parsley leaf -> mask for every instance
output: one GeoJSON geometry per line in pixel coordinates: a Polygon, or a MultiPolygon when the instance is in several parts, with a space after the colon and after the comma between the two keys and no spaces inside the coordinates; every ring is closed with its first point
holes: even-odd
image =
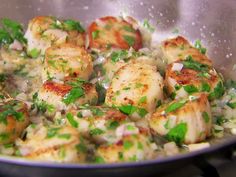
{"type": "Polygon", "coordinates": [[[171,104],[165,109],[165,113],[169,113],[175,111],[184,106],[187,102],[186,100],[182,100],[178,102],[175,102],[171,104]]]}
{"type": "Polygon", "coordinates": [[[67,105],[74,102],[79,98],[83,96],[84,96],[84,90],[80,87],[74,87],[76,88],[72,88],[69,93],[65,95],[62,101],[67,105]]]}
{"type": "Polygon", "coordinates": [[[210,121],[210,118],[207,112],[203,112],[202,115],[203,118],[206,124],[207,123],[210,121]]]}
{"type": "Polygon", "coordinates": [[[80,33],[84,33],[85,31],[83,27],[82,26],[79,21],[69,20],[65,20],[63,23],[65,31],[66,30],[76,30],[80,32],[80,33]]]}
{"type": "Polygon", "coordinates": [[[135,38],[132,36],[127,35],[123,35],[123,39],[126,41],[129,46],[133,46],[135,43],[135,38]]]}
{"type": "Polygon", "coordinates": [[[198,62],[194,60],[193,60],[192,56],[189,55],[186,59],[187,60],[183,60],[183,64],[185,68],[192,69],[198,71],[208,71],[209,69],[208,65],[203,64],[198,62]]]}
{"type": "Polygon", "coordinates": [[[144,27],[150,31],[150,32],[154,32],[155,30],[155,29],[146,18],[143,23],[143,27],[144,27]]]}
{"type": "Polygon", "coordinates": [[[73,113],[68,113],[67,112],[66,117],[71,126],[75,128],[78,128],[79,125],[77,121],[75,120],[73,115],[71,114],[73,113]]]}
{"type": "Polygon", "coordinates": [[[197,92],[198,92],[198,88],[193,85],[186,85],[182,87],[184,88],[184,90],[189,94],[191,94],[197,92]]]}
{"type": "Polygon", "coordinates": [[[121,51],[116,51],[112,52],[111,56],[111,60],[115,63],[120,60],[122,60],[128,56],[128,52],[125,50],[119,50],[121,51]]]}
{"type": "Polygon", "coordinates": [[[171,130],[167,133],[166,138],[169,141],[173,141],[178,144],[182,144],[184,141],[185,136],[187,132],[187,124],[185,123],[179,123],[179,124],[174,127],[175,128],[169,129],[171,130]]]}
{"type": "Polygon", "coordinates": [[[90,130],[89,134],[90,132],[90,135],[94,136],[104,134],[102,133],[106,133],[101,129],[97,128],[90,130]]]}
{"type": "Polygon", "coordinates": [[[224,91],[225,90],[222,82],[220,82],[222,81],[218,82],[217,86],[213,89],[215,90],[209,94],[208,99],[211,100],[220,98],[222,95],[223,97],[224,91]]]}
{"type": "Polygon", "coordinates": [[[96,30],[92,32],[92,39],[97,39],[99,36],[100,31],[98,30],[96,30]]]}
{"type": "Polygon", "coordinates": [[[198,40],[200,39],[196,40],[194,45],[196,49],[197,48],[202,54],[206,54],[206,50],[207,52],[206,48],[203,47],[200,40],[198,40]]]}

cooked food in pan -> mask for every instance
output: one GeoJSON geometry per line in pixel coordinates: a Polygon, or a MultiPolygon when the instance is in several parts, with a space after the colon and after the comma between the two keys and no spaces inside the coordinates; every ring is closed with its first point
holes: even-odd
{"type": "Polygon", "coordinates": [[[10,19],[1,19],[0,40],[1,47],[0,55],[0,154],[33,160],[61,163],[112,163],[136,161],[161,158],[209,147],[212,143],[228,134],[236,134],[236,82],[231,80],[224,80],[223,76],[214,68],[213,62],[207,55],[206,50],[198,39],[194,45],[182,36],[176,36],[156,44],[151,42],[153,29],[146,19],[144,25],[130,17],[116,17],[108,16],[97,19],[89,25],[87,31],[79,21],[68,19],[61,20],[55,17],[42,16],[31,19],[25,33],[22,25],[10,19]]]}

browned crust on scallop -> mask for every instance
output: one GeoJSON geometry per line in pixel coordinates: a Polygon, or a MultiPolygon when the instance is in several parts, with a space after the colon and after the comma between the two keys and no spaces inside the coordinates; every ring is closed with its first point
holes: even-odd
{"type": "Polygon", "coordinates": [[[135,40],[133,45],[132,46],[136,51],[142,47],[142,39],[140,31],[137,29],[136,31],[132,26],[132,25],[123,19],[119,20],[115,17],[111,16],[107,16],[99,19],[101,21],[106,24],[110,24],[111,25],[110,29],[106,29],[106,27],[100,26],[95,22],[91,23],[91,24],[88,29],[89,41],[89,46],[90,48],[94,48],[102,50],[107,50],[107,46],[110,45],[110,47],[115,48],[125,49],[129,49],[130,46],[128,44],[124,39],[123,34],[128,35],[134,37],[135,40]],[[106,40],[102,38],[96,37],[98,38],[94,39],[92,33],[96,31],[100,31],[105,32],[107,36],[111,36],[109,37],[115,40],[113,42],[109,42],[106,40]],[[122,29],[123,26],[127,26],[132,29],[134,30],[133,34],[132,32],[128,33],[122,29]]]}

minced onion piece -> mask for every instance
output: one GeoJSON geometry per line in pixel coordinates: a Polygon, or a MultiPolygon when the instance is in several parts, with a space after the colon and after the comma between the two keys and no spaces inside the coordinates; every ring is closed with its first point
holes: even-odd
{"type": "Polygon", "coordinates": [[[174,63],[172,66],[172,71],[181,71],[183,67],[183,64],[181,63],[174,63]]]}

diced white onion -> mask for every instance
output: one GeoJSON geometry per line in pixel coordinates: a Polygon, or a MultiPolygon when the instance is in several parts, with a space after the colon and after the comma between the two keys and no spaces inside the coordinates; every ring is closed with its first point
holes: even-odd
{"type": "Polygon", "coordinates": [[[181,71],[183,67],[183,64],[181,63],[174,63],[172,67],[172,71],[181,71]]]}

